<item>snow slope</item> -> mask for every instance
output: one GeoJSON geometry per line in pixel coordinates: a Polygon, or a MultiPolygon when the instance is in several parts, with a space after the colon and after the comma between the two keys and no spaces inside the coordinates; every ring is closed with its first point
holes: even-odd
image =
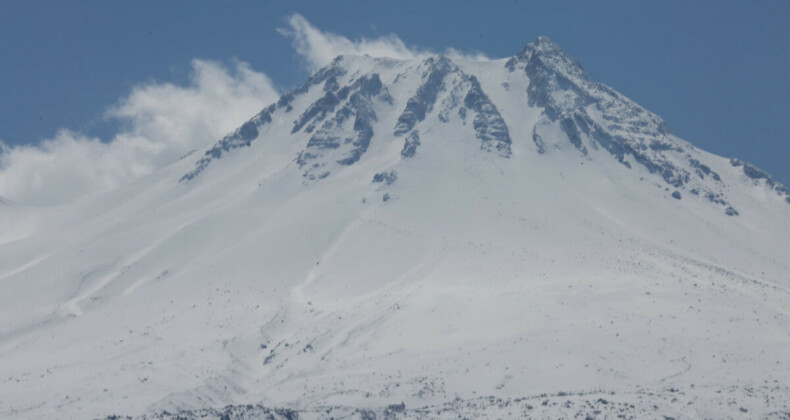
{"type": "Polygon", "coordinates": [[[712,418],[790,416],[790,199],[784,186],[750,164],[709,154],[674,136],[662,120],[610,88],[592,81],[577,62],[546,38],[540,38],[509,59],[474,63],[440,57],[419,61],[342,56],[209,149],[188,156],[130,186],[52,209],[22,209],[0,202],[0,234],[0,416],[11,418],[92,418],[114,414],[155,416],[185,410],[220,416],[205,409],[248,404],[291,408],[310,418],[393,414],[410,417],[607,415],[616,405],[636,417],[712,418]]]}

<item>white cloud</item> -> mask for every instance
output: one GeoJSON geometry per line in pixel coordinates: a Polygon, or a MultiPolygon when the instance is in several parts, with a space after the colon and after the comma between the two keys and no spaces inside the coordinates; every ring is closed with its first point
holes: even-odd
{"type": "MultiPolygon", "coordinates": [[[[283,35],[292,39],[293,45],[297,52],[304,57],[311,72],[323,67],[338,55],[369,55],[375,57],[387,57],[399,59],[415,59],[426,58],[438,53],[412,46],[407,46],[395,33],[373,39],[361,38],[353,41],[346,37],[328,32],[322,31],[314,26],[302,16],[298,14],[294,14],[287,19],[288,29],[277,29],[283,35]]],[[[490,59],[481,53],[473,53],[469,54],[453,49],[448,49],[442,53],[452,58],[461,58],[481,61],[490,59]]]]}
{"type": "MultiPolygon", "coordinates": [[[[137,87],[106,114],[108,118],[121,120],[127,128],[104,141],[65,129],[59,131],[54,138],[42,141],[38,144],[9,147],[0,142],[0,195],[25,205],[52,205],[62,203],[82,195],[108,190],[150,173],[170,163],[191,150],[206,147],[233,130],[268,104],[277,100],[278,94],[268,77],[251,69],[247,63],[235,62],[231,69],[213,61],[193,60],[191,83],[185,87],[167,83],[149,83],[137,87]]],[[[287,19],[289,29],[279,29],[281,33],[291,38],[296,51],[303,56],[311,70],[316,70],[330,62],[335,56],[345,54],[407,59],[424,58],[437,53],[405,44],[397,35],[392,34],[373,39],[351,40],[343,36],[319,30],[299,14],[294,14],[287,19]]],[[[453,58],[488,60],[483,54],[466,54],[449,48],[443,53],[453,58]]]]}
{"type": "Polygon", "coordinates": [[[84,194],[108,190],[147,174],[174,161],[188,151],[209,145],[236,128],[268,104],[276,101],[278,94],[271,81],[263,74],[253,71],[247,63],[236,62],[231,70],[213,61],[193,60],[191,82],[186,88],[168,83],[150,83],[137,87],[116,106],[107,112],[107,116],[128,123],[128,129],[118,133],[106,143],[65,129],[58,132],[56,136],[37,145],[8,147],[0,144],[0,194],[21,204],[36,205],[58,204],[84,194]]]}

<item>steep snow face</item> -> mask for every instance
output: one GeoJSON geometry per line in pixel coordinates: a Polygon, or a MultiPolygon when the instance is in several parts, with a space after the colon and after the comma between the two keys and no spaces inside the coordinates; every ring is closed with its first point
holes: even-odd
{"type": "MultiPolygon", "coordinates": [[[[591,80],[578,62],[547,38],[541,37],[510,59],[481,64],[474,62],[455,63],[446,57],[432,57],[420,63],[356,57],[340,57],[316,74],[302,87],[286,95],[207,151],[194,169],[182,177],[182,181],[190,181],[212,161],[233,149],[247,146],[261,135],[258,130],[271,122],[275,112],[283,117],[292,111],[294,98],[314,95],[319,87],[322,91],[293,123],[292,135],[302,132],[312,135],[304,150],[299,153],[298,162],[306,178],[313,180],[328,177],[334,164],[349,165],[357,162],[367,150],[375,134],[373,127],[380,114],[391,115],[401,109],[392,133],[396,137],[405,137],[400,156],[407,158],[415,155],[421,142],[420,127],[428,117],[446,124],[452,119],[464,125],[470,122],[482,150],[495,152],[502,157],[510,157],[513,142],[508,124],[479,81],[482,76],[492,90],[515,90],[502,96],[500,105],[514,110],[511,123],[529,132],[520,139],[529,137],[539,155],[573,146],[586,159],[613,158],[628,169],[639,168],[633,176],[642,177],[645,170],[651,179],[661,179],[676,200],[691,195],[718,206],[726,215],[735,216],[739,214],[718,168],[728,168],[720,158],[707,154],[673,135],[663,120],[606,86],[591,80]],[[407,98],[405,105],[395,106],[390,88],[407,98]],[[511,76],[491,70],[503,64],[511,76]],[[537,117],[525,112],[527,107],[537,110],[537,117]]],[[[742,167],[745,176],[775,193],[778,200],[790,203],[790,194],[785,187],[757,168],[733,158],[731,167],[742,167]]],[[[744,178],[739,173],[735,182],[743,185],[744,178]]]]}
{"type": "Polygon", "coordinates": [[[198,161],[195,169],[182,176],[181,181],[190,181],[206,168],[209,163],[234,149],[250,146],[251,142],[263,136],[259,131],[272,124],[273,119],[287,119],[289,114],[294,113],[294,103],[309,104],[294,121],[289,135],[298,138],[308,136],[308,141],[296,159],[305,179],[312,180],[325,178],[341,166],[349,166],[359,161],[368,150],[376,132],[373,127],[379,123],[379,115],[398,116],[393,128],[382,127],[382,131],[405,139],[401,153],[403,158],[414,156],[420,143],[420,127],[431,125],[434,119],[449,124],[451,115],[465,126],[468,118],[470,129],[482,150],[495,153],[506,158],[510,156],[511,139],[508,128],[498,110],[483,90],[477,78],[464,72],[446,57],[432,57],[419,63],[358,57],[338,57],[333,63],[318,72],[302,87],[286,95],[205,152],[205,156],[198,161]],[[400,102],[407,97],[405,104],[396,104],[390,89],[398,90],[400,102]]]}
{"type": "MultiPolygon", "coordinates": [[[[667,125],[662,119],[634,103],[607,86],[592,81],[576,61],[563,52],[561,48],[546,38],[540,38],[507,62],[506,66],[510,72],[522,71],[529,77],[528,100],[531,105],[542,109],[541,117],[533,129],[532,138],[539,153],[547,152],[547,140],[571,143],[583,156],[589,156],[590,150],[602,148],[628,168],[638,164],[652,174],[660,176],[666,184],[674,189],[673,196],[680,199],[684,190],[721,206],[728,215],[737,215],[738,211],[728,202],[726,186],[718,172],[713,169],[712,159],[671,134],[667,125]]],[[[780,198],[790,200],[786,190],[781,187],[775,191],[780,198]]]]}
{"type": "Polygon", "coordinates": [[[790,412],[790,261],[790,207],[786,188],[748,163],[709,154],[672,135],[661,119],[587,76],[580,65],[549,40],[541,37],[512,58],[488,62],[469,62],[441,57],[409,61],[344,55],[208,149],[186,157],[132,185],[54,209],[32,211],[0,203],[0,216],[27,217],[35,223],[13,235],[0,223],[0,417],[32,418],[134,415],[248,403],[296,409],[319,418],[332,408],[353,415],[403,402],[395,411],[428,406],[445,413],[490,417],[523,414],[541,405],[539,417],[586,414],[581,398],[617,400],[639,417],[748,417],[790,412]]]}
{"type": "Polygon", "coordinates": [[[465,122],[468,116],[473,123],[476,138],[480,141],[482,150],[495,151],[502,157],[510,157],[510,146],[512,142],[507,126],[495,106],[482,89],[476,77],[462,72],[459,67],[444,56],[426,60],[423,81],[414,95],[409,98],[405,108],[398,118],[393,134],[397,136],[408,135],[402,154],[403,158],[413,156],[419,143],[419,125],[425,120],[427,115],[438,103],[441,107],[435,116],[443,123],[450,122],[450,113],[457,113],[458,117],[465,122]]]}

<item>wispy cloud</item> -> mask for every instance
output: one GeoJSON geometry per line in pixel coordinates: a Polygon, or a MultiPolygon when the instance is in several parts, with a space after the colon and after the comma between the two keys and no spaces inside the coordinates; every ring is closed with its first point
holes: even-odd
{"type": "Polygon", "coordinates": [[[191,80],[188,86],[179,86],[169,83],[151,83],[138,86],[107,113],[107,117],[122,120],[126,128],[105,142],[65,129],[60,130],[54,138],[45,140],[36,145],[8,147],[0,144],[0,194],[22,204],[35,205],[48,205],[60,203],[85,194],[109,190],[147,174],[172,162],[188,151],[209,145],[225,134],[233,130],[269,103],[276,101],[278,94],[268,77],[251,69],[247,63],[235,62],[231,69],[213,61],[193,60],[191,80]]]}
{"type": "MultiPolygon", "coordinates": [[[[314,26],[302,16],[296,13],[287,18],[286,22],[288,27],[277,29],[281,34],[291,39],[296,52],[304,58],[311,72],[323,67],[338,55],[369,55],[375,57],[386,57],[400,59],[421,59],[439,53],[414,46],[407,46],[395,33],[372,39],[362,38],[352,40],[344,36],[320,30],[314,26]]],[[[466,53],[453,49],[447,49],[441,53],[453,58],[460,58],[476,60],[489,60],[483,53],[466,53]]]]}
{"type": "MultiPolygon", "coordinates": [[[[106,113],[107,117],[125,122],[124,129],[108,139],[93,138],[67,129],[60,130],[54,138],[41,141],[37,144],[9,147],[0,142],[0,195],[25,205],[52,205],[65,202],[85,194],[106,191],[150,173],[172,162],[187,152],[208,146],[240,125],[265,106],[277,100],[278,92],[269,78],[242,62],[236,62],[229,68],[213,61],[193,60],[191,81],[187,87],[164,82],[143,84],[133,89],[131,93],[106,113]]],[[[287,28],[279,29],[280,33],[290,38],[297,53],[303,56],[309,69],[313,71],[327,64],[338,55],[365,55],[403,59],[425,58],[438,53],[426,49],[407,45],[395,34],[370,39],[360,38],[355,40],[318,29],[298,13],[286,18],[287,28]]],[[[456,59],[489,60],[484,55],[448,49],[442,53],[456,59]]]]}

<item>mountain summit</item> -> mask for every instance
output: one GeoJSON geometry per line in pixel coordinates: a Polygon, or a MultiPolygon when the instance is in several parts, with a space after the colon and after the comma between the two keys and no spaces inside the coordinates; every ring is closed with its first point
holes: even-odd
{"type": "Polygon", "coordinates": [[[294,418],[461,417],[780,417],[790,414],[790,282],[790,193],[768,174],[747,163],[706,153],[672,134],[666,122],[609,87],[592,80],[577,61],[543,36],[509,59],[474,61],[439,56],[409,60],[342,55],[218,142],[134,184],[54,209],[13,208],[6,220],[25,221],[0,231],[0,371],[0,416],[26,418],[124,415],[294,418]]]}
{"type": "MultiPolygon", "coordinates": [[[[248,146],[273,124],[273,117],[285,118],[294,111],[293,102],[311,102],[304,111],[294,118],[292,136],[311,135],[296,161],[310,180],[329,176],[328,164],[352,165],[364,157],[376,133],[373,129],[379,114],[398,115],[396,125],[374,138],[384,143],[384,136],[404,137],[402,159],[414,157],[421,142],[420,127],[434,123],[470,125],[483,151],[495,151],[502,157],[511,157],[512,130],[530,134],[519,139],[531,139],[533,145],[521,144],[522,153],[535,152],[541,154],[573,146],[583,159],[614,159],[629,169],[635,166],[664,181],[676,197],[684,192],[720,206],[727,215],[738,215],[736,208],[728,199],[728,187],[714,167],[721,166],[721,162],[673,135],[664,121],[605,85],[592,81],[579,63],[546,37],[540,37],[505,62],[475,63],[456,63],[442,55],[419,61],[399,61],[366,57],[338,57],[309,80],[306,85],[286,95],[206,152],[194,169],[183,176],[181,181],[188,181],[197,176],[213,160],[235,148],[248,146]],[[526,118],[528,112],[507,121],[498,110],[504,107],[515,113],[529,107],[533,118],[526,118]],[[395,105],[391,90],[407,99],[404,105],[395,105]],[[320,91],[314,99],[306,99],[320,91]]],[[[734,181],[766,186],[790,205],[790,195],[785,187],[775,182],[766,173],[732,159],[728,167],[745,169],[736,172],[734,181]]],[[[633,176],[642,176],[637,169],[633,176]]]]}

